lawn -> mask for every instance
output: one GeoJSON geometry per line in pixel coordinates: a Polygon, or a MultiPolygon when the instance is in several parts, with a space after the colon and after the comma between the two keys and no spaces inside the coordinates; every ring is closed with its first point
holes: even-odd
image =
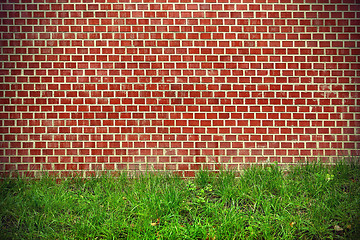
{"type": "Polygon", "coordinates": [[[116,178],[105,175],[88,179],[76,178],[62,179],[61,183],[50,177],[44,177],[39,180],[25,179],[6,179],[0,182],[0,214],[1,224],[0,239],[210,239],[360,239],[360,166],[358,160],[348,163],[342,162],[330,167],[320,163],[309,163],[294,167],[285,173],[275,164],[247,169],[241,174],[230,171],[222,171],[215,173],[200,170],[194,179],[185,180],[170,174],[160,173],[148,173],[135,178],[129,178],[123,174],[116,178]]]}

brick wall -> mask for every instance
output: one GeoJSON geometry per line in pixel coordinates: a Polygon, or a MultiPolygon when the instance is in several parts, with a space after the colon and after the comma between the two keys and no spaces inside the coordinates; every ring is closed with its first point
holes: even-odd
{"type": "Polygon", "coordinates": [[[277,161],[281,164],[292,164],[308,158],[324,157],[325,161],[341,156],[359,155],[360,141],[359,87],[360,1],[349,0],[90,0],[3,0],[0,5],[1,31],[0,152],[0,173],[33,175],[43,170],[64,175],[74,172],[88,173],[101,170],[121,170],[168,169],[190,177],[201,165],[213,169],[221,164],[239,170],[246,165],[277,161]]]}

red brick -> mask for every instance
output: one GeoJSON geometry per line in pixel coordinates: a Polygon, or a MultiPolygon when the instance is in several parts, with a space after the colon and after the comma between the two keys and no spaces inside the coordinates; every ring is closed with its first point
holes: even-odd
{"type": "Polygon", "coordinates": [[[152,169],[178,171],[182,176],[191,177],[204,164],[211,169],[217,168],[204,155],[210,155],[219,161],[233,161],[226,166],[237,169],[251,163],[275,159],[283,164],[295,164],[299,159],[297,155],[312,157],[319,155],[326,157],[324,161],[342,154],[359,154],[359,139],[355,130],[359,127],[359,97],[357,84],[358,54],[358,8],[353,4],[331,5],[327,4],[307,5],[297,3],[276,5],[245,1],[249,4],[167,3],[146,4],[140,3],[96,3],[7,5],[3,5],[2,32],[2,53],[0,106],[0,138],[3,142],[0,153],[14,164],[0,170],[4,173],[14,167],[21,174],[35,175],[35,171],[42,168],[65,176],[78,171],[85,171],[87,175],[103,169],[129,171],[146,169],[146,161],[153,162],[152,169]]]}

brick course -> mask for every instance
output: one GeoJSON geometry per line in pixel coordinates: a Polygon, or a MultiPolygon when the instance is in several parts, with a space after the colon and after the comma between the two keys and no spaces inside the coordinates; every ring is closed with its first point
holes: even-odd
{"type": "Polygon", "coordinates": [[[360,1],[353,0],[87,0],[5,0],[0,5],[1,26],[0,109],[0,172],[5,175],[18,173],[32,176],[41,171],[64,175],[80,171],[85,176],[99,170],[139,171],[147,169],[171,170],[185,176],[193,176],[195,171],[203,166],[214,169],[221,164],[236,170],[250,164],[259,164],[276,161],[284,165],[297,163],[302,160],[322,157],[326,161],[331,161],[340,156],[360,156],[359,69],[360,41],[360,1]]]}

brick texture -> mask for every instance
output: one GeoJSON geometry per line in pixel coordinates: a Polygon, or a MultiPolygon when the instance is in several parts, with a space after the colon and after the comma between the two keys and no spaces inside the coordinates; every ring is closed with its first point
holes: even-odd
{"type": "Polygon", "coordinates": [[[16,174],[33,176],[42,171],[63,175],[78,173],[86,175],[102,170],[137,171],[148,169],[169,170],[191,177],[200,166],[215,169],[221,165],[238,170],[249,164],[259,164],[276,161],[283,165],[295,164],[302,160],[322,157],[326,162],[342,156],[359,156],[360,140],[359,79],[360,37],[360,1],[353,0],[121,0],[2,0],[0,6],[1,27],[0,108],[0,172],[5,175],[16,174]]]}

